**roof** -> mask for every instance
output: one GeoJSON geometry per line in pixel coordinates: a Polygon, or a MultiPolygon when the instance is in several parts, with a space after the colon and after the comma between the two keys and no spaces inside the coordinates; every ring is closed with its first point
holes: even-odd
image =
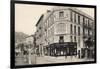
{"type": "Polygon", "coordinates": [[[45,15],[42,14],[39,19],[36,25],[37,26],[43,17],[45,15]]]}
{"type": "Polygon", "coordinates": [[[42,18],[44,23],[52,13],[54,11],[48,10],[47,11],[47,12],[41,15],[36,25],[37,27],[38,25],[42,18]]]}
{"type": "Polygon", "coordinates": [[[68,8],[70,9],[86,17],[92,20],[94,20],[94,18],[86,13],[76,8],[68,8]]]}
{"type": "Polygon", "coordinates": [[[75,7],[66,7],[62,6],[64,7],[57,7],[59,6],[53,8],[54,11],[60,10],[63,10],[68,9],[78,13],[92,20],[94,20],[94,18],[86,13],[80,10],[75,7]]]}
{"type": "Polygon", "coordinates": [[[62,6],[64,7],[57,7],[59,6],[55,7],[51,10],[50,11],[45,13],[41,15],[36,25],[37,26],[43,17],[43,22],[45,22],[51,14],[55,11],[59,10],[68,9],[76,12],[92,20],[93,20],[95,19],[91,16],[80,10],[75,7],[66,7],[62,6]]]}

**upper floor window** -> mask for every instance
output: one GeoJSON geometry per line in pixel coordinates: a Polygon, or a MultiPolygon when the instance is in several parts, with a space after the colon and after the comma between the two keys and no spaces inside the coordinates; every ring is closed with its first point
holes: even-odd
{"type": "Polygon", "coordinates": [[[73,21],[72,18],[72,10],[70,13],[70,20],[73,21]]]}
{"type": "Polygon", "coordinates": [[[59,17],[64,17],[64,12],[62,11],[60,12],[59,13],[59,17]]]}
{"type": "Polygon", "coordinates": [[[80,15],[78,15],[78,22],[80,25],[80,15]]]}
{"type": "Polygon", "coordinates": [[[88,19],[88,26],[90,26],[90,21],[88,19]]]}
{"type": "Polygon", "coordinates": [[[80,37],[78,37],[78,44],[80,48],[80,37]]]}
{"type": "Polygon", "coordinates": [[[85,23],[85,18],[83,16],[83,26],[85,23]]]}
{"type": "Polygon", "coordinates": [[[85,23],[84,23],[86,27],[87,23],[87,19],[85,17],[85,23]]]}
{"type": "Polygon", "coordinates": [[[80,27],[78,27],[78,34],[80,37],[80,27]]]}
{"type": "Polygon", "coordinates": [[[76,13],[74,13],[74,22],[76,22],[76,13]]]}
{"type": "Polygon", "coordinates": [[[73,38],[74,37],[70,36],[70,42],[73,42],[73,38]]]}
{"type": "Polygon", "coordinates": [[[76,42],[76,36],[74,36],[74,42],[76,42]]]}
{"type": "Polygon", "coordinates": [[[90,30],[88,30],[88,36],[90,36],[90,30]]]}
{"type": "Polygon", "coordinates": [[[85,35],[85,29],[83,27],[83,35],[85,35]]]}
{"type": "Polygon", "coordinates": [[[74,26],[74,34],[76,34],[76,26],[74,26]]]}
{"type": "Polygon", "coordinates": [[[72,26],[73,27],[71,23],[70,28],[70,34],[74,33],[73,32],[72,26]]]}
{"type": "Polygon", "coordinates": [[[38,28],[41,29],[41,27],[38,28]]]}
{"type": "Polygon", "coordinates": [[[88,26],[88,19],[86,19],[86,26],[88,26]]]}
{"type": "Polygon", "coordinates": [[[93,27],[93,21],[92,21],[90,26],[93,27]]]}
{"type": "Polygon", "coordinates": [[[43,36],[41,35],[40,33],[39,37],[43,36]]]}

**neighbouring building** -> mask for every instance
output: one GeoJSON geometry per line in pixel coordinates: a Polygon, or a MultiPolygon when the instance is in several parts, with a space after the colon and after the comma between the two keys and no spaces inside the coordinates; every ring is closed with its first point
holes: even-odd
{"type": "MultiPolygon", "coordinates": [[[[51,10],[47,10],[47,12],[41,15],[41,16],[38,21],[36,25],[37,31],[35,33],[36,40],[37,52],[40,56],[43,55],[41,56],[45,55],[56,56],[64,55],[69,56],[78,56],[76,57],[80,58],[84,55],[86,57],[85,51],[82,50],[87,48],[85,44],[85,40],[87,40],[89,38],[93,39],[95,37],[93,36],[95,32],[94,31],[94,27],[95,21],[94,23],[94,18],[93,18],[87,14],[76,8],[68,7],[55,7],[51,10]]],[[[93,48],[92,51],[94,50],[93,48]]]]}
{"type": "Polygon", "coordinates": [[[19,42],[18,41],[15,45],[15,50],[16,54],[18,51],[19,53],[24,55],[24,51],[27,51],[27,53],[29,49],[31,49],[31,53],[34,53],[35,50],[34,45],[35,47],[34,42],[34,35],[30,35],[30,36],[24,38],[23,41],[19,42]]]}
{"type": "Polygon", "coordinates": [[[33,46],[34,40],[34,35],[31,35],[25,38],[25,43],[28,44],[32,44],[33,46]]]}

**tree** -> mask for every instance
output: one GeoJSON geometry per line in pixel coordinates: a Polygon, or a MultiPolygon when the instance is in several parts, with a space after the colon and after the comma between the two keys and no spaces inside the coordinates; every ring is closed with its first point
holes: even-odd
{"type": "Polygon", "coordinates": [[[89,47],[93,46],[93,42],[91,37],[89,37],[85,42],[86,47],[87,47],[91,48],[89,47]]]}

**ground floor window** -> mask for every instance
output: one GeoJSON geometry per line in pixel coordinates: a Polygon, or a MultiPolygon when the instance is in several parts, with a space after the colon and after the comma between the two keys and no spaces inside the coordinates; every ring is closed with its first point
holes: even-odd
{"type": "Polygon", "coordinates": [[[59,43],[63,43],[64,41],[64,36],[59,36],[59,43]]]}
{"type": "MultiPolygon", "coordinates": [[[[45,53],[47,53],[47,55],[49,55],[49,56],[73,56],[73,55],[77,55],[77,44],[75,43],[75,44],[72,44],[70,43],[71,45],[69,45],[67,43],[65,44],[65,43],[57,43],[57,44],[52,44],[47,47],[45,51],[46,51],[45,53]]],[[[46,54],[45,55],[46,55],[46,54]]]]}

